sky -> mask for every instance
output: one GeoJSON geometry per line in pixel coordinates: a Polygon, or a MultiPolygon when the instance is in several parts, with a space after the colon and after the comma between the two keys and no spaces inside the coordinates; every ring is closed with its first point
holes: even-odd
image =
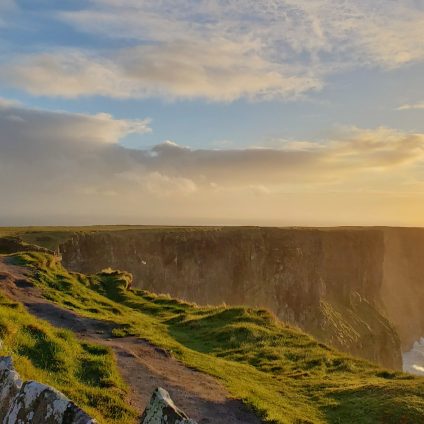
{"type": "Polygon", "coordinates": [[[424,226],[424,0],[61,0],[0,0],[0,225],[164,224],[171,225],[260,225],[287,226],[372,225],[424,226]]]}

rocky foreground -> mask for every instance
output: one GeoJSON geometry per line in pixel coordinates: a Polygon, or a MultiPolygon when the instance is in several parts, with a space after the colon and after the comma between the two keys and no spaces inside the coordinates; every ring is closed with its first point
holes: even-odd
{"type": "MultiPolygon", "coordinates": [[[[0,357],[0,422],[7,424],[95,424],[97,420],[93,419],[60,392],[49,386],[33,381],[23,382],[14,367],[12,357],[0,357]]],[[[196,424],[196,422],[188,418],[185,413],[178,409],[170,397],[168,392],[162,388],[157,388],[154,393],[142,416],[140,424],[196,424]]]]}

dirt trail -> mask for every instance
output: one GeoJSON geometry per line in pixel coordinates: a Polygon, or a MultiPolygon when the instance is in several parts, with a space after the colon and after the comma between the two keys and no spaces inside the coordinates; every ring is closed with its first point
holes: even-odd
{"type": "Polygon", "coordinates": [[[60,307],[43,298],[39,290],[31,284],[24,268],[8,264],[6,258],[0,256],[0,287],[11,298],[24,304],[31,313],[40,318],[48,321],[55,326],[72,330],[76,335],[82,339],[111,347],[116,355],[118,366],[123,377],[130,387],[130,403],[141,413],[144,409],[154,389],[159,386],[168,390],[172,398],[179,407],[200,424],[214,423],[219,424],[258,424],[262,423],[254,414],[247,410],[241,401],[231,398],[225,388],[213,378],[209,376],[188,368],[173,358],[165,351],[135,337],[113,338],[111,332],[113,326],[106,322],[79,316],[73,312],[60,307]]]}

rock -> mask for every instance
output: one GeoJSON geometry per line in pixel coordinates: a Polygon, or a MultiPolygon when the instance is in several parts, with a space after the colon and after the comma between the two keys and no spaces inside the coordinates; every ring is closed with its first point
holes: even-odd
{"type": "Polygon", "coordinates": [[[0,422],[4,424],[13,424],[17,423],[24,424],[95,424],[96,422],[61,393],[49,386],[33,381],[22,382],[13,366],[12,358],[8,357],[0,357],[0,422]]]}
{"type": "Polygon", "coordinates": [[[140,424],[198,424],[193,420],[189,419],[185,413],[176,407],[168,392],[162,388],[157,388],[153,393],[150,402],[146,408],[141,418],[140,424]]]}
{"type": "Polygon", "coordinates": [[[22,382],[20,378],[18,373],[14,370],[12,361],[11,357],[0,357],[0,422],[4,422],[8,412],[15,398],[18,394],[22,386],[22,382]]]}

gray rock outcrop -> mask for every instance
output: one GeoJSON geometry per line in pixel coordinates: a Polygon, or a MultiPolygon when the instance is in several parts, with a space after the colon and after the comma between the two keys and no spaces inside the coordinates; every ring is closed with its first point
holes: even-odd
{"type": "Polygon", "coordinates": [[[11,357],[0,357],[0,422],[3,424],[75,424],[95,424],[96,422],[61,393],[49,386],[33,381],[22,382],[18,374],[14,368],[11,357]]]}
{"type": "Polygon", "coordinates": [[[140,424],[196,424],[196,422],[188,418],[188,417],[184,412],[177,408],[167,391],[162,388],[157,388],[153,393],[152,397],[141,418],[140,424]]]}

